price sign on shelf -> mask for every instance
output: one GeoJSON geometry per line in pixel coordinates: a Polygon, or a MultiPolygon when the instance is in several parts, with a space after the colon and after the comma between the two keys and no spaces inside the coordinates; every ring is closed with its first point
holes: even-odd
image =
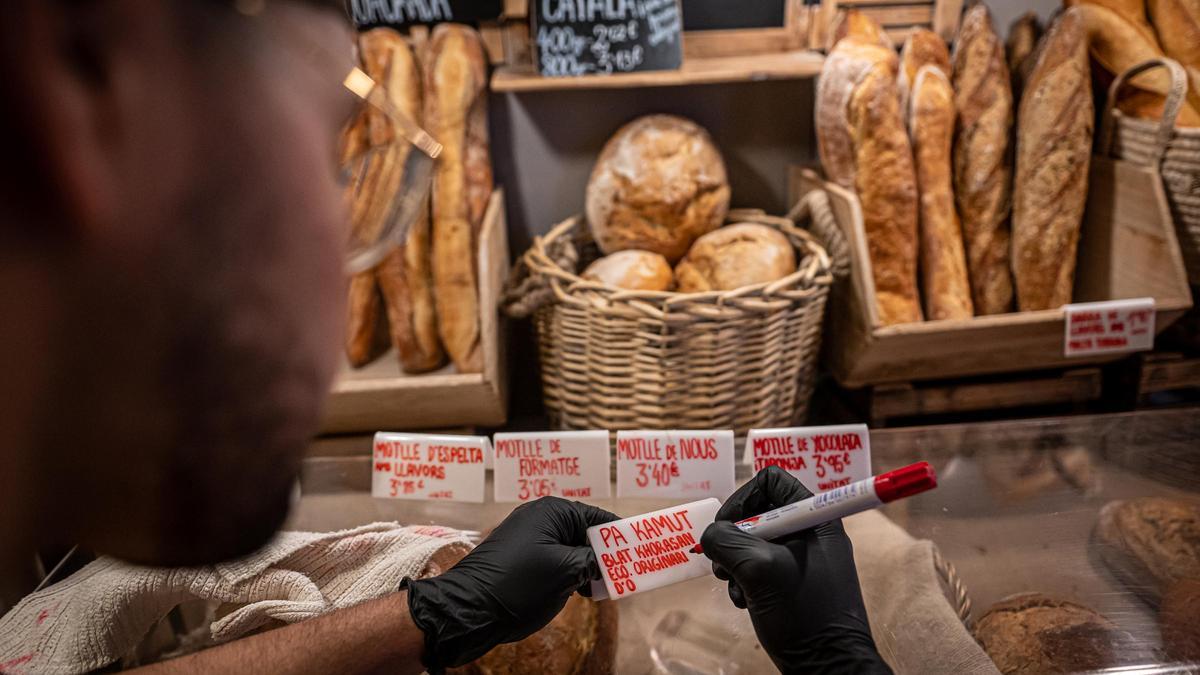
{"type": "Polygon", "coordinates": [[[454,501],[483,503],[485,488],[485,458],[490,450],[488,438],[473,436],[451,436],[380,432],[375,435],[373,450],[372,497],[397,499],[454,501]]]}
{"type": "Polygon", "coordinates": [[[731,430],[714,431],[619,431],[617,437],[617,496],[644,496],[678,498],[715,496],[725,499],[734,489],[734,438],[731,430]]]}
{"type": "Polygon", "coordinates": [[[1073,357],[1112,353],[1152,350],[1155,333],[1155,307],[1153,298],[1134,299],[1065,305],[1064,356],[1073,357]]]}
{"type": "Polygon", "coordinates": [[[773,465],[781,467],[793,475],[814,493],[827,491],[871,477],[870,432],[865,424],[849,425],[751,430],[747,437],[744,459],[745,463],[752,464],[755,472],[773,465]]]}
{"type": "Polygon", "coordinates": [[[587,535],[601,568],[601,574],[608,597],[614,599],[649,590],[711,573],[711,564],[703,554],[690,553],[690,549],[697,545],[705,528],[713,522],[721,503],[711,498],[588,528],[587,535]]]}
{"type": "Polygon", "coordinates": [[[538,71],[544,76],[604,75],[637,71],[679,69],[682,62],[682,14],[677,0],[632,0],[614,1],[540,0],[530,4],[533,42],[536,48],[538,71]]]}
{"type": "Polygon", "coordinates": [[[494,470],[495,502],[529,501],[546,495],[574,499],[609,498],[610,492],[609,435],[606,430],[589,431],[526,433],[499,433],[494,436],[495,459],[494,470]]]}
{"type": "Polygon", "coordinates": [[[503,0],[349,0],[347,8],[356,27],[360,30],[383,26],[399,28],[415,25],[425,25],[446,22],[464,23],[495,19],[501,15],[503,8],[503,0]]]}

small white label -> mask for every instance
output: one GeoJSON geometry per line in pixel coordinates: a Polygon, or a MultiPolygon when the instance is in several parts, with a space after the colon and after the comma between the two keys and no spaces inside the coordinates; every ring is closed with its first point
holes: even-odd
{"type": "Polygon", "coordinates": [[[772,465],[777,465],[789,472],[814,493],[820,493],[871,477],[870,435],[866,424],[751,430],[747,437],[743,462],[753,465],[754,473],[772,465]]]}
{"type": "Polygon", "coordinates": [[[1065,305],[1064,356],[1071,357],[1152,350],[1155,333],[1155,307],[1153,297],[1102,302],[1071,304],[1065,305]]]}
{"type": "Polygon", "coordinates": [[[529,501],[545,496],[556,496],[571,499],[610,498],[610,469],[609,436],[607,430],[592,431],[520,433],[499,433],[494,436],[494,497],[497,502],[529,501]]]}
{"type": "Polygon", "coordinates": [[[706,527],[713,522],[721,503],[711,498],[589,528],[587,534],[600,566],[605,589],[609,598],[616,599],[711,573],[711,564],[703,554],[689,552],[698,544],[706,527]]]}
{"type": "Polygon", "coordinates": [[[668,498],[727,497],[735,488],[734,436],[731,430],[707,431],[619,431],[617,437],[617,496],[647,496],[668,498]]]}
{"type": "Polygon", "coordinates": [[[485,458],[490,451],[488,438],[475,436],[447,436],[380,432],[375,435],[373,450],[372,496],[381,498],[453,501],[483,503],[485,489],[485,458]]]}

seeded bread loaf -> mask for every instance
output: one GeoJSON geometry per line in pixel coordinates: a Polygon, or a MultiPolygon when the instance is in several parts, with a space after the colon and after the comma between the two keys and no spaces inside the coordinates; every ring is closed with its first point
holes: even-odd
{"type": "Polygon", "coordinates": [[[1145,498],[1111,502],[1102,508],[1093,535],[1101,558],[1114,575],[1151,602],[1158,603],[1173,584],[1188,578],[1200,578],[1200,507],[1193,503],[1163,498],[1145,498]]]}
{"type": "Polygon", "coordinates": [[[1133,640],[1102,615],[1078,603],[1037,593],[1026,593],[1007,598],[990,608],[976,624],[975,635],[1003,675],[1040,675],[1044,673],[1062,673],[1097,670],[1117,665],[1123,661],[1123,653],[1132,646],[1133,640]]]}

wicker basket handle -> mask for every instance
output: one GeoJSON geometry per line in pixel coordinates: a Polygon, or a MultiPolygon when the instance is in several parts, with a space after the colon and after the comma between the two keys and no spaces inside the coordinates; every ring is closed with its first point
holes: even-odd
{"type": "Polygon", "coordinates": [[[849,249],[844,235],[833,214],[828,195],[824,190],[816,189],[805,194],[792,208],[786,217],[798,227],[809,231],[827,251],[832,261],[832,271],[835,279],[841,280],[849,277],[850,271],[849,249]]]}
{"type": "Polygon", "coordinates": [[[1186,73],[1180,64],[1174,60],[1164,57],[1147,60],[1130,68],[1118,76],[1110,86],[1105,110],[1103,115],[1099,151],[1103,156],[1110,156],[1115,130],[1115,114],[1118,96],[1121,89],[1129,80],[1146,71],[1160,67],[1166,68],[1169,72],[1171,85],[1166,97],[1163,113],[1155,139],[1154,158],[1155,165],[1160,164],[1174,132],[1176,120],[1187,93],[1188,81],[1186,73]]]}
{"type": "Polygon", "coordinates": [[[532,246],[514,265],[505,286],[502,307],[505,314],[513,318],[527,318],[554,298],[553,279],[566,278],[565,270],[574,270],[579,258],[577,248],[566,234],[574,222],[569,220],[555,226],[547,235],[536,237],[532,246]]]}

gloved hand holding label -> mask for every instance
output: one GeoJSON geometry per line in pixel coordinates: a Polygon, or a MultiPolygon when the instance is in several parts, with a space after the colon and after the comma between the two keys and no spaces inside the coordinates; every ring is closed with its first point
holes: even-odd
{"type": "MultiPolygon", "coordinates": [[[[599,564],[604,588],[609,598],[615,599],[710,574],[711,568],[706,556],[689,552],[698,543],[705,528],[713,522],[720,507],[718,499],[707,499],[591,527],[586,532],[599,564]]],[[[593,584],[593,598],[600,590],[599,584],[593,584]]]]}

